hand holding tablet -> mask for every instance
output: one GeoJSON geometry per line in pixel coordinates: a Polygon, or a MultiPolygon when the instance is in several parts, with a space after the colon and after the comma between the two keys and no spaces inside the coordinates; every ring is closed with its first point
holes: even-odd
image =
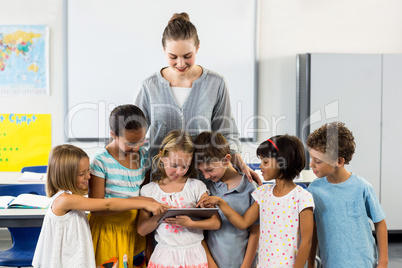
{"type": "Polygon", "coordinates": [[[160,214],[160,218],[161,217],[158,221],[158,223],[162,223],[164,219],[169,218],[175,217],[179,215],[185,215],[190,217],[191,219],[196,220],[208,218],[212,217],[213,215],[217,213],[219,209],[217,208],[173,208],[166,210],[164,213],[160,214]]]}

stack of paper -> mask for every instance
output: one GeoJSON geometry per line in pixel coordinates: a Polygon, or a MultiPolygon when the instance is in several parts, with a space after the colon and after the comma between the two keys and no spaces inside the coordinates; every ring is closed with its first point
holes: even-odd
{"type": "Polygon", "coordinates": [[[46,180],[46,173],[40,173],[28,172],[24,172],[20,178],[19,179],[20,182],[30,182],[41,181],[45,182],[46,180]]]}

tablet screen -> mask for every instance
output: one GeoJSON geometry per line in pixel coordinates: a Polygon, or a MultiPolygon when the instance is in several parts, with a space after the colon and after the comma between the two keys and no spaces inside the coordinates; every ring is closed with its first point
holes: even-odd
{"type": "Polygon", "coordinates": [[[174,217],[180,215],[184,215],[188,216],[192,219],[194,220],[198,220],[212,217],[215,213],[217,213],[219,209],[217,208],[171,208],[173,209],[169,209],[161,215],[161,217],[158,221],[158,223],[162,223],[165,218],[169,218],[174,217]]]}

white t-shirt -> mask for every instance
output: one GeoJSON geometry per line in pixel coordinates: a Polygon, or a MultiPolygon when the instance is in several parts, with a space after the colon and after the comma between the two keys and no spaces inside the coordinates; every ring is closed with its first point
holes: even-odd
{"type": "Polygon", "coordinates": [[[181,87],[170,87],[173,95],[174,96],[176,101],[180,107],[183,107],[183,105],[189,94],[191,90],[191,88],[181,87]]]}

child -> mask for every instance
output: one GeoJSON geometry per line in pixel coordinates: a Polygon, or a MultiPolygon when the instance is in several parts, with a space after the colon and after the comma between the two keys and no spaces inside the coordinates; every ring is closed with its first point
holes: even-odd
{"type": "Polygon", "coordinates": [[[32,264],[35,267],[51,268],[70,267],[80,267],[84,268],[95,267],[95,261],[93,248],[90,231],[87,218],[84,212],[89,210],[96,211],[102,210],[113,211],[121,211],[133,209],[145,209],[154,213],[162,213],[167,206],[161,204],[150,198],[124,199],[110,198],[112,199],[93,199],[84,197],[88,191],[89,169],[89,158],[83,150],[72,145],[59,145],[54,148],[50,154],[47,172],[47,196],[53,196],[48,210],[45,216],[41,232],[38,241],[32,264]]]}
{"type": "MultiPolygon", "coordinates": [[[[140,186],[147,180],[145,174],[151,168],[147,150],[143,147],[146,131],[146,121],[143,112],[134,105],[121,105],[112,110],[109,122],[112,141],[93,156],[91,163],[91,178],[89,186],[89,198],[116,198],[139,197],[140,186]]],[[[119,268],[145,267],[144,254],[143,252],[146,248],[146,238],[140,236],[137,231],[138,211],[133,210],[117,213],[113,212],[91,212],[89,219],[97,265],[103,265],[117,259],[119,268]]]]}
{"type": "MultiPolygon", "coordinates": [[[[211,195],[221,197],[237,212],[242,215],[255,202],[251,195],[258,186],[255,182],[250,183],[247,178],[243,173],[239,174],[237,170],[232,166],[231,161],[230,147],[223,135],[217,132],[201,132],[195,140],[195,163],[204,176],[206,184],[211,195]]],[[[257,251],[259,235],[259,222],[254,223],[248,230],[239,230],[230,223],[223,213],[219,211],[222,224],[220,229],[207,231],[207,235],[206,240],[210,251],[218,267],[255,267],[257,259],[256,255],[257,251]],[[236,254],[231,253],[236,252],[236,254]]]]}
{"type": "MultiPolygon", "coordinates": [[[[189,178],[195,171],[194,165],[192,161],[194,149],[191,136],[180,130],[176,130],[169,133],[162,142],[159,153],[154,159],[157,170],[154,181],[144,186],[141,190],[141,195],[151,197],[170,206],[182,208],[195,207],[198,201],[207,193],[207,189],[204,183],[197,179],[189,178]]],[[[174,218],[165,219],[163,223],[158,224],[158,216],[153,216],[147,211],[141,209],[138,227],[138,232],[143,236],[148,234],[156,229],[155,239],[158,243],[150,259],[148,267],[168,267],[172,268],[185,267],[208,267],[206,254],[203,246],[201,243],[203,239],[203,230],[215,230],[220,228],[220,221],[217,214],[208,219],[194,221],[186,216],[178,216],[174,218]]]]}
{"type": "MultiPolygon", "coordinates": [[[[316,209],[314,213],[316,228],[320,250],[320,256],[324,267],[386,267],[388,262],[387,233],[387,227],[384,219],[385,215],[377,198],[372,186],[364,179],[347,171],[345,165],[350,162],[355,151],[355,144],[353,134],[340,121],[321,126],[321,127],[308,136],[307,144],[311,158],[310,166],[317,177],[308,187],[313,196],[316,204],[316,209]],[[378,266],[375,245],[375,241],[373,237],[369,219],[374,222],[378,242],[379,254],[378,266]]],[[[316,242],[314,240],[308,264],[313,268],[313,259],[316,253],[316,242]]]]}
{"type": "Polygon", "coordinates": [[[314,205],[312,195],[292,181],[305,166],[305,157],[303,144],[297,137],[286,135],[279,135],[271,138],[261,144],[256,151],[261,160],[260,167],[265,181],[275,179],[275,184],[266,184],[258,188],[252,194],[255,201],[243,216],[234,211],[222,198],[214,196],[205,197],[202,201],[206,206],[211,204],[217,205],[231,223],[241,230],[248,228],[260,217],[260,224],[259,255],[258,267],[291,267],[302,268],[307,260],[310,249],[313,230],[313,211],[314,205]]]}

